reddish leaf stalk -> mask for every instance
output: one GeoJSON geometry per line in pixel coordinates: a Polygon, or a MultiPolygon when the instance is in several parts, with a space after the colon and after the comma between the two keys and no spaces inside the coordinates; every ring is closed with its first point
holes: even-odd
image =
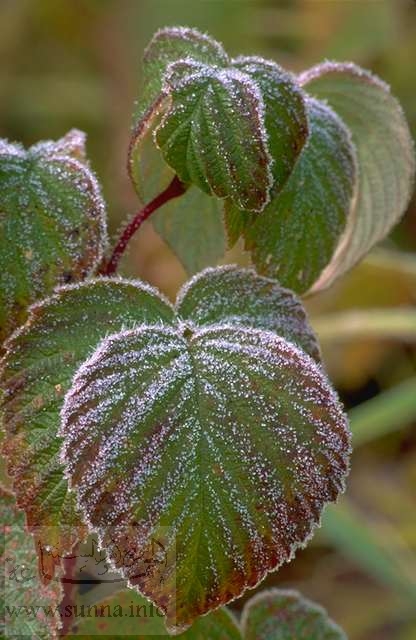
{"type": "Polygon", "coordinates": [[[122,232],[109,260],[102,266],[99,273],[103,275],[113,275],[117,269],[118,264],[122,256],[126,249],[128,243],[134,234],[151,214],[170,200],[180,196],[186,191],[187,188],[176,175],[166,189],[158,195],[135,215],[122,232]]]}

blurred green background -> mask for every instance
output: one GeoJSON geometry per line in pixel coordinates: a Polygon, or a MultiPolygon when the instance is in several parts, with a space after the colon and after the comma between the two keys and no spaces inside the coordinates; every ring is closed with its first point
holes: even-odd
{"type": "MultiPolygon", "coordinates": [[[[353,61],[381,75],[401,102],[416,139],[416,1],[407,0],[0,0],[0,136],[30,144],[40,139],[60,137],[73,126],[88,132],[88,150],[92,165],[99,176],[108,205],[111,235],[116,233],[120,225],[138,206],[125,169],[133,101],[139,93],[141,52],[155,30],[165,25],[182,24],[208,31],[232,53],[259,54],[273,59],[296,73],[326,58],[353,61]]],[[[295,561],[267,579],[266,584],[297,588],[326,607],[332,617],[344,627],[351,640],[416,640],[416,201],[415,197],[404,219],[384,245],[331,289],[307,301],[312,320],[321,337],[327,369],[351,413],[355,445],[347,493],[336,507],[327,508],[322,528],[308,548],[298,553],[295,561]]],[[[146,279],[172,297],[186,276],[177,260],[147,223],[134,240],[123,272],[146,279]]],[[[244,261],[244,257],[234,254],[229,259],[244,261]]]]}

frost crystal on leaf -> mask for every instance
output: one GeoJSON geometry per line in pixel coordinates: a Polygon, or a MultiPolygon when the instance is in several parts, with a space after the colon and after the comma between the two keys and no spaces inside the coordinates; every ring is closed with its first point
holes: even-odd
{"type": "Polygon", "coordinates": [[[6,354],[1,364],[0,384],[4,394],[1,407],[6,433],[5,451],[8,458],[8,471],[12,477],[19,507],[25,510],[29,527],[33,532],[38,527],[50,527],[46,530],[55,536],[52,540],[43,540],[62,554],[70,549],[78,537],[82,538],[85,529],[75,504],[74,496],[68,492],[62,466],[59,461],[60,440],[57,436],[63,399],[77,369],[106,335],[146,322],[168,324],[174,319],[171,305],[150,287],[141,283],[116,279],[99,279],[59,288],[53,296],[30,308],[28,322],[5,343],[6,354]]]}
{"type": "Polygon", "coordinates": [[[107,240],[106,233],[105,207],[97,181],[87,165],[84,154],[84,134],[73,130],[64,138],[56,142],[39,143],[25,152],[22,147],[3,144],[0,148],[0,341],[4,340],[26,317],[28,304],[50,293],[56,285],[81,280],[88,276],[100,261],[107,240]]]}
{"type": "Polygon", "coordinates": [[[168,627],[177,631],[189,626],[195,618],[235,598],[293,556],[294,551],[306,542],[318,522],[324,503],[335,499],[342,489],[348,468],[349,434],[345,416],[319,365],[301,348],[305,345],[317,356],[308,323],[297,301],[273,282],[250,271],[226,268],[210,269],[195,278],[181,292],[175,310],[176,319],[166,323],[144,323],[106,337],[79,369],[64,400],[60,433],[63,438],[62,460],[79,506],[91,529],[97,530],[114,563],[140,592],[149,597],[166,613],[168,627]],[[133,562],[123,560],[133,549],[146,548],[158,531],[168,528],[165,550],[169,564],[151,566],[144,576],[133,562]],[[248,293],[254,287],[257,305],[248,293]],[[225,304],[231,289],[230,306],[225,304]]]}
{"type": "Polygon", "coordinates": [[[129,171],[136,188],[140,191],[143,181],[141,177],[142,165],[146,163],[144,141],[150,127],[155,133],[155,139],[166,161],[175,171],[183,182],[195,185],[207,193],[222,198],[228,198],[238,206],[250,211],[261,211],[269,200],[271,191],[280,189],[288,177],[307,137],[308,127],[303,95],[294,77],[284,71],[273,62],[254,57],[230,60],[220,45],[197,31],[179,28],[162,30],[154,37],[144,55],[144,88],[135,117],[135,123],[129,153],[129,171]]]}
{"type": "Polygon", "coordinates": [[[183,286],[178,295],[176,303],[176,311],[182,318],[190,320],[199,326],[218,324],[229,324],[271,331],[293,342],[319,362],[320,358],[319,346],[307,319],[305,310],[300,301],[292,292],[282,287],[274,280],[257,275],[256,271],[229,266],[209,268],[196,275],[183,286]]]}
{"type": "Polygon", "coordinates": [[[264,107],[261,93],[250,77],[232,68],[224,69],[192,64],[192,61],[181,61],[169,66],[166,81],[169,87],[170,105],[155,133],[155,138],[166,159],[184,183],[196,184],[202,190],[222,198],[228,197],[239,206],[251,210],[261,211],[267,202],[272,184],[270,169],[272,162],[267,145],[267,137],[264,127],[264,107]]]}
{"type": "Polygon", "coordinates": [[[246,212],[231,206],[226,207],[226,222],[230,239],[233,243],[241,235],[256,267],[260,273],[276,278],[284,285],[298,292],[304,292],[312,286],[331,259],[350,215],[357,173],[355,152],[348,129],[340,119],[329,107],[314,99],[309,99],[307,103],[310,123],[310,135],[289,178],[281,191],[277,193],[261,215],[254,219],[246,212]]]}
{"type": "Polygon", "coordinates": [[[295,163],[307,139],[309,127],[304,93],[300,88],[294,76],[272,61],[253,56],[241,56],[232,60],[232,65],[250,77],[261,93],[264,105],[264,121],[268,144],[269,152],[273,160],[271,167],[274,182],[272,196],[281,190],[294,168],[295,163]]]}

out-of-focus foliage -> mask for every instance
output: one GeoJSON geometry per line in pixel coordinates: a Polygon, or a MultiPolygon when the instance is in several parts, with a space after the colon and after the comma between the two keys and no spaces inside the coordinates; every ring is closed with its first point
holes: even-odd
{"type": "MultiPolygon", "coordinates": [[[[114,233],[125,218],[138,204],[125,169],[132,103],[138,93],[140,58],[144,47],[156,29],[169,24],[186,24],[211,33],[233,55],[242,50],[274,59],[296,73],[326,58],[352,61],[375,72],[390,84],[395,95],[401,101],[415,139],[416,135],[415,67],[416,51],[416,3],[411,0],[193,0],[60,0],[1,0],[0,11],[0,135],[30,145],[40,139],[60,138],[72,126],[88,131],[88,155],[102,182],[110,216],[110,232],[114,233]]],[[[353,640],[413,640],[416,634],[414,587],[416,580],[416,528],[415,519],[416,449],[415,416],[410,378],[416,375],[416,341],[399,333],[392,339],[390,334],[337,336],[332,326],[332,337],[323,337],[323,353],[329,373],[350,409],[376,396],[378,400],[354,410],[352,416],[358,437],[347,494],[339,509],[333,507],[313,545],[298,554],[295,561],[268,578],[267,586],[293,587],[323,605],[353,640]],[[393,397],[383,394],[392,388],[393,397]]],[[[317,328],[334,313],[379,309],[398,314],[401,307],[416,309],[416,201],[415,196],[405,217],[386,244],[387,251],[377,252],[328,290],[307,301],[317,328]]],[[[124,264],[124,274],[136,274],[158,286],[172,298],[186,277],[177,260],[148,223],[139,233],[124,264]]],[[[248,260],[237,248],[226,258],[244,264],[248,260]]]]}

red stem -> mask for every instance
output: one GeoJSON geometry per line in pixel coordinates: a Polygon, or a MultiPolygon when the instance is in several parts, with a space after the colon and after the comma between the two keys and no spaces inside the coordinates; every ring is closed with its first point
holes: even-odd
{"type": "Polygon", "coordinates": [[[187,188],[176,175],[166,189],[158,195],[142,209],[136,213],[136,214],[123,231],[108,261],[104,263],[99,272],[101,275],[110,275],[114,274],[116,270],[121,257],[125,251],[128,243],[134,234],[148,217],[156,210],[170,200],[184,194],[187,188]]]}

